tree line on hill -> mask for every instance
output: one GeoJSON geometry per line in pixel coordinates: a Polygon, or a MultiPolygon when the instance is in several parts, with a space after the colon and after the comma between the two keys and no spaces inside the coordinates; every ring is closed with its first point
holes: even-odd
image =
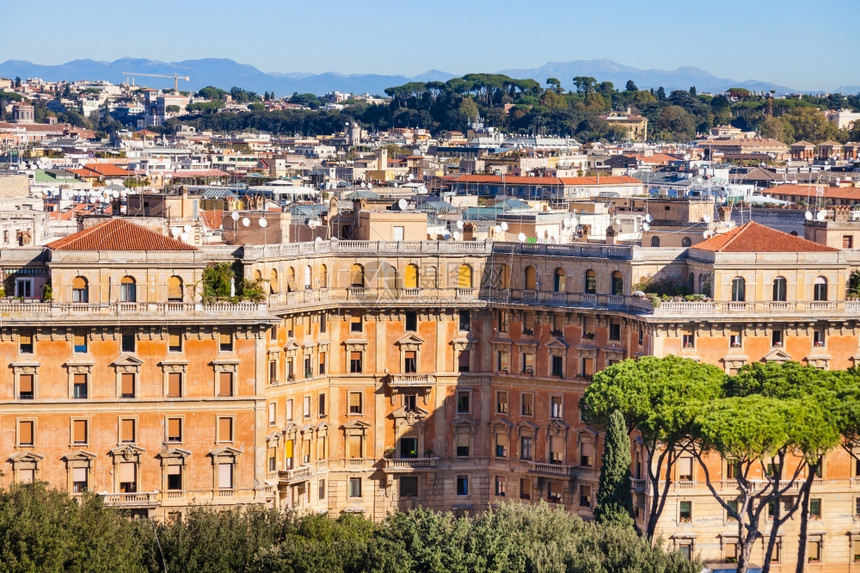
{"type": "MultiPolygon", "coordinates": [[[[623,89],[616,89],[612,82],[599,82],[591,77],[579,76],[573,79],[575,90],[566,92],[557,78],[546,78],[546,88],[533,79],[516,79],[500,74],[468,74],[448,81],[411,82],[384,90],[390,101],[387,105],[371,105],[361,100],[350,100],[340,110],[320,110],[321,101],[312,94],[294,94],[286,100],[309,108],[266,112],[260,109],[232,114],[212,114],[223,106],[224,91],[206,87],[199,93],[212,101],[191,106],[203,115],[182,117],[174,121],[216,131],[260,130],[278,135],[319,135],[337,132],[347,122],[356,122],[372,132],[397,127],[426,129],[435,134],[446,131],[466,131],[468,124],[480,118],[485,125],[516,134],[569,136],[584,141],[624,141],[627,133],[600,117],[614,110],[641,114],[649,120],[649,138],[654,141],[689,141],[717,125],[730,125],[789,143],[804,139],[816,143],[829,139],[845,142],[860,140],[860,121],[851,131],[838,129],[824,117],[823,110],[844,108],[860,110],[860,95],[801,96],[776,99],[772,94],[755,93],[737,87],[719,95],[698,94],[696,88],[667,92],[662,88],[641,90],[630,80],[623,89]]],[[[262,96],[234,88],[241,97],[237,101],[260,101],[273,98],[271,93],[262,96]]]]}
{"type": "Polygon", "coordinates": [[[159,523],[146,519],[130,519],[122,512],[105,506],[99,497],[89,494],[77,500],[41,484],[16,485],[0,493],[0,572],[181,573],[337,573],[344,572],[405,573],[562,572],[573,573],[697,573],[702,567],[676,552],[668,552],[638,536],[633,528],[591,523],[546,504],[531,506],[509,503],[472,517],[459,517],[421,509],[393,514],[379,524],[358,516],[345,515],[337,519],[320,515],[301,515],[259,507],[225,511],[202,507],[193,507],[185,517],[159,523]]]}
{"type": "MultiPolygon", "coordinates": [[[[692,459],[698,463],[700,482],[704,482],[722,512],[736,522],[738,572],[747,572],[753,547],[759,540],[765,541],[764,573],[774,563],[783,525],[791,519],[799,523],[796,572],[802,573],[807,562],[821,558],[806,553],[810,519],[820,518],[820,499],[813,505],[812,484],[821,477],[825,456],[841,447],[860,465],[860,370],[853,368],[846,371],[827,371],[793,362],[752,363],[743,367],[736,376],[728,376],[718,367],[668,355],[664,358],[648,357],[617,363],[598,373],[584,393],[583,408],[588,420],[604,425],[622,416],[627,429],[638,434],[651,462],[646,465],[644,478],[650,484],[650,505],[646,509],[646,538],[653,538],[673,481],[693,479],[692,459]],[[681,469],[679,459],[687,458],[689,465],[681,469]],[[720,487],[723,481],[738,487],[720,487]]],[[[612,466],[603,473],[615,477],[607,483],[601,475],[605,511],[609,521],[623,522],[628,519],[630,487],[624,487],[630,466],[628,459],[613,462],[611,451],[630,447],[627,440],[610,439],[611,431],[607,436],[603,463],[612,466]]],[[[691,521],[701,516],[690,506],[679,510],[680,519],[691,521]]]]}

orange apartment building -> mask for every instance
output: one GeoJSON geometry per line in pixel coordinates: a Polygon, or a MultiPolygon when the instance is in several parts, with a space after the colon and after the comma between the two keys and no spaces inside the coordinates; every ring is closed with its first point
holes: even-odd
{"type": "MultiPolygon", "coordinates": [[[[848,368],[860,358],[859,301],[846,300],[845,287],[852,264],[842,251],[751,223],[688,248],[652,248],[576,243],[567,245],[429,241],[330,241],[276,245],[195,248],[117,218],[39,249],[4,251],[5,284],[21,299],[0,301],[0,350],[9,362],[0,396],[0,430],[4,435],[2,484],[40,479],[73,493],[86,489],[102,493],[108,503],[153,516],[166,516],[193,504],[230,505],[264,503],[300,511],[353,512],[377,519],[394,510],[421,506],[466,513],[506,500],[556,503],[587,518],[592,515],[603,436],[582,422],[578,403],[594,372],[628,357],[675,354],[716,364],[731,373],[750,361],[793,360],[830,369],[848,368]],[[262,279],[270,294],[264,303],[203,303],[198,285],[208,263],[241,259],[246,277],[262,279]],[[646,279],[676,281],[709,296],[699,301],[665,301],[658,306],[632,293],[646,279]],[[35,300],[50,278],[52,301],[35,300]]],[[[854,571],[860,527],[860,468],[846,453],[834,450],[813,490],[821,516],[811,531],[820,556],[815,571],[854,571]]],[[[681,462],[657,532],[675,546],[710,561],[732,558],[734,529],[705,486],[696,466],[681,462]]],[[[646,456],[634,441],[633,490],[642,515],[649,493],[642,478],[646,456]]],[[[796,531],[785,525],[782,544],[784,564],[792,567],[796,531]]]]}

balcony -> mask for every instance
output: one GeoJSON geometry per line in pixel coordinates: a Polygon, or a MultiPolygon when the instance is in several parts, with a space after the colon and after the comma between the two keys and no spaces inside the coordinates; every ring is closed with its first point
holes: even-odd
{"type": "Polygon", "coordinates": [[[685,301],[662,301],[658,307],[651,309],[651,314],[658,317],[677,317],[731,315],[735,314],[756,315],[766,317],[777,315],[841,314],[856,315],[860,310],[860,300],[847,300],[845,301],[820,301],[776,302],[772,301],[750,302],[685,301]]]}
{"type": "Polygon", "coordinates": [[[575,467],[571,466],[556,464],[544,463],[527,460],[520,460],[520,467],[521,471],[526,471],[532,473],[536,473],[554,476],[571,477],[575,475],[575,467]]]}
{"type": "Polygon", "coordinates": [[[158,494],[154,492],[141,492],[139,493],[124,493],[102,494],[102,498],[105,504],[117,507],[155,507],[159,505],[158,500],[158,494]]]}
{"type": "Polygon", "coordinates": [[[17,319],[22,321],[93,320],[139,319],[144,320],[155,319],[168,319],[173,317],[198,318],[209,320],[228,317],[256,319],[263,315],[268,316],[268,305],[249,302],[229,303],[213,303],[209,304],[197,303],[164,302],[152,303],[141,302],[83,303],[35,302],[23,305],[19,302],[1,301],[0,306],[0,316],[12,320],[17,319]]]}
{"type": "Polygon", "coordinates": [[[382,381],[392,388],[416,388],[433,386],[435,383],[435,376],[428,374],[387,374],[382,381]]]}
{"type": "Polygon", "coordinates": [[[384,458],[384,469],[389,472],[394,473],[421,471],[428,471],[437,469],[438,465],[438,458],[433,457],[429,458],[384,458]]]}
{"type": "Polygon", "coordinates": [[[278,480],[283,483],[292,484],[308,480],[313,474],[312,467],[307,465],[292,469],[278,471],[278,480]]]}

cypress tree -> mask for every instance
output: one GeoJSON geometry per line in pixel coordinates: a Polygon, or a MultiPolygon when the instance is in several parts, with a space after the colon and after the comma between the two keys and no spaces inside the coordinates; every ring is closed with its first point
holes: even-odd
{"type": "Polygon", "coordinates": [[[630,443],[625,421],[621,412],[615,410],[610,416],[602,458],[602,464],[594,514],[597,521],[601,523],[612,523],[624,526],[633,526],[633,504],[630,479],[630,468],[631,462],[630,443]]]}

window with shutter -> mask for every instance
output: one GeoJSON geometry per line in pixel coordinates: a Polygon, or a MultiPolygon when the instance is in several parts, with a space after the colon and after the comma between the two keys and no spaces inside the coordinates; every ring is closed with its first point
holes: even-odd
{"type": "Polygon", "coordinates": [[[33,336],[31,332],[27,331],[24,331],[19,334],[19,349],[20,353],[25,354],[30,354],[34,352],[33,345],[33,336]]]}
{"type": "Polygon", "coordinates": [[[169,302],[181,302],[183,299],[183,286],[182,279],[177,276],[172,276],[168,278],[167,291],[167,297],[169,302]]]}
{"type": "Polygon", "coordinates": [[[233,440],[233,422],[232,418],[218,418],[218,441],[225,442],[229,442],[233,440]]]}
{"type": "Polygon", "coordinates": [[[34,421],[21,421],[19,424],[19,437],[18,444],[21,446],[34,446],[34,421]]]}
{"type": "Polygon", "coordinates": [[[362,394],[359,392],[349,392],[349,414],[362,414],[362,394]]]}
{"type": "Polygon", "coordinates": [[[135,398],[135,375],[132,373],[121,373],[121,398],[135,398]]]}
{"type": "Polygon", "coordinates": [[[169,418],[167,422],[167,442],[182,442],[182,422],[181,418],[169,418]]]}
{"type": "Polygon", "coordinates": [[[221,352],[231,352],[233,349],[233,340],[232,333],[228,331],[229,332],[219,332],[219,348],[221,352]]]}
{"type": "Polygon", "coordinates": [[[135,420],[131,419],[123,419],[120,424],[121,428],[121,432],[120,441],[123,443],[132,443],[136,441],[135,432],[135,420]]]}
{"type": "Polygon", "coordinates": [[[221,372],[219,375],[219,388],[218,393],[219,397],[229,397],[233,395],[233,376],[232,372],[221,372]]]}
{"type": "Polygon", "coordinates": [[[86,444],[88,440],[87,424],[87,420],[73,420],[73,444],[86,444]]]}
{"type": "Polygon", "coordinates": [[[133,493],[137,491],[136,482],[136,464],[133,462],[119,462],[119,475],[120,493],[133,493]]]}
{"type": "Polygon", "coordinates": [[[353,435],[347,437],[347,454],[349,458],[353,459],[362,458],[362,437],[357,435],[353,435]]]}
{"type": "Polygon", "coordinates": [[[168,374],[168,397],[173,398],[177,398],[182,396],[182,374],[177,372],[173,372],[168,374]]]}
{"type": "Polygon", "coordinates": [[[168,331],[168,352],[182,352],[182,331],[177,328],[170,328],[168,331]]]}
{"type": "Polygon", "coordinates": [[[34,378],[32,374],[21,374],[19,377],[19,399],[26,400],[32,400],[34,397],[34,378]]]}
{"type": "Polygon", "coordinates": [[[220,463],[218,466],[218,487],[221,489],[233,489],[233,467],[232,463],[220,463]]]}
{"type": "Polygon", "coordinates": [[[73,377],[73,398],[78,399],[86,399],[88,395],[88,383],[87,374],[76,373],[73,377]]]}
{"type": "Polygon", "coordinates": [[[76,467],[72,469],[73,493],[81,493],[87,490],[88,484],[88,469],[85,467],[76,467]]]}

